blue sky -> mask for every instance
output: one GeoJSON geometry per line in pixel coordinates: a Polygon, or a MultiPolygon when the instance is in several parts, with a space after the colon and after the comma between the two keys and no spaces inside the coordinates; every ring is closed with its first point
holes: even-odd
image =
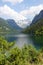
{"type": "Polygon", "coordinates": [[[22,19],[27,19],[28,18],[29,20],[32,20],[35,15],[38,14],[43,9],[43,0],[0,0],[0,9],[1,11],[0,12],[1,12],[0,17],[4,17],[4,18],[13,18],[13,19],[16,19],[19,20],[19,17],[20,17],[20,20],[22,20],[22,19]],[[9,13],[9,11],[12,12],[12,13],[9,13]],[[2,10],[4,10],[3,12],[2,10]],[[7,15],[6,13],[8,13],[7,15]],[[12,13],[14,13],[14,15],[12,13]],[[14,15],[16,15],[15,17],[14,15]],[[8,8],[8,11],[7,8],[8,8]],[[3,9],[1,10],[1,9],[3,9]],[[4,12],[4,11],[6,11],[4,12]],[[5,12],[7,12],[5,13],[5,12]],[[17,18],[16,17],[17,16],[17,18]],[[35,10],[34,10],[35,9],[35,10]],[[12,10],[13,10],[13,11],[12,10]],[[35,13],[34,12],[35,12],[35,13]],[[10,16],[9,15],[10,15],[10,16]]]}
{"type": "Polygon", "coordinates": [[[38,5],[43,4],[43,0],[23,0],[23,2],[19,3],[15,3],[17,4],[13,5],[9,2],[3,2],[3,0],[0,0],[0,6],[6,5],[5,4],[9,6],[18,12],[20,12],[22,10],[27,9],[27,6],[29,9],[29,7],[38,5]]]}

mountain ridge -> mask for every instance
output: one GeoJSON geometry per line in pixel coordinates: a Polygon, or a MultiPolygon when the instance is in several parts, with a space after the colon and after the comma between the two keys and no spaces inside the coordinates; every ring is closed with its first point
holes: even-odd
{"type": "Polygon", "coordinates": [[[7,19],[8,24],[14,29],[18,30],[22,30],[22,28],[16,24],[18,23],[14,22],[16,21],[12,19],[7,19]]]}
{"type": "Polygon", "coordinates": [[[37,23],[35,22],[37,21],[42,18],[43,18],[43,10],[41,10],[39,14],[36,15],[33,19],[31,24],[37,23]]]}
{"type": "Polygon", "coordinates": [[[11,28],[13,27],[10,27],[8,23],[5,19],[1,18],[0,19],[0,33],[7,33],[17,31],[14,29],[11,28]]]}
{"type": "Polygon", "coordinates": [[[43,10],[36,16],[35,16],[32,22],[29,27],[28,27],[22,32],[29,34],[39,35],[43,35],[43,10]]]}

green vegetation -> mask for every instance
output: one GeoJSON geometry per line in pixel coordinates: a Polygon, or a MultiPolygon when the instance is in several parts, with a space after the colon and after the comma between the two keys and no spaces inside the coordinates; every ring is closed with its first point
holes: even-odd
{"type": "Polygon", "coordinates": [[[0,34],[8,34],[16,32],[17,31],[10,26],[9,25],[7,21],[2,18],[0,18],[0,34]]]}
{"type": "Polygon", "coordinates": [[[34,48],[34,46],[31,46],[31,45],[24,45],[23,48],[20,49],[20,48],[14,46],[15,45],[15,42],[7,42],[4,38],[0,37],[0,65],[43,65],[43,48],[40,49],[40,50],[36,50],[36,48],[34,48]],[[14,46],[14,47],[13,47],[14,46]]]}
{"type": "Polygon", "coordinates": [[[41,20],[36,21],[36,23],[32,24],[23,31],[25,33],[29,33],[27,34],[31,33],[29,34],[39,35],[43,35],[43,19],[39,19],[41,20]]]}

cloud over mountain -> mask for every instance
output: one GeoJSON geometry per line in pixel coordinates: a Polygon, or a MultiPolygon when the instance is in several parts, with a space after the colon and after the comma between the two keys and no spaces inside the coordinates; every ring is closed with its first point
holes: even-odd
{"type": "Polygon", "coordinates": [[[32,18],[37,14],[43,9],[43,4],[39,4],[41,5],[33,6],[32,6],[29,8],[20,12],[20,14],[26,17],[26,16],[30,16],[28,17],[32,18]]]}
{"type": "Polygon", "coordinates": [[[26,19],[27,18],[23,16],[19,13],[9,7],[10,6],[5,5],[3,6],[1,6],[0,9],[0,17],[2,17],[8,19],[14,19],[17,24],[21,27],[24,28],[26,25],[27,27],[26,21],[22,21],[26,19]]]}
{"type": "Polygon", "coordinates": [[[8,18],[12,19],[17,20],[22,20],[27,19],[19,13],[9,7],[10,6],[5,5],[4,6],[0,6],[0,16],[6,18],[10,19],[8,18]]]}

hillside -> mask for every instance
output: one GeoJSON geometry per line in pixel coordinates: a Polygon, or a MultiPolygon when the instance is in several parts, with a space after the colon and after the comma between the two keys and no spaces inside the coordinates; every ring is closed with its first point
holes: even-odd
{"type": "Polygon", "coordinates": [[[8,23],[5,19],[1,18],[0,19],[0,33],[10,33],[16,31],[15,29],[12,29],[12,27],[10,27],[8,23]]]}
{"type": "Polygon", "coordinates": [[[42,14],[42,11],[38,15],[34,17],[34,19],[33,19],[34,21],[32,21],[31,25],[25,29],[26,29],[23,31],[24,33],[28,33],[28,34],[43,35],[43,17],[42,18],[43,14],[42,14]],[[37,17],[38,16],[38,17],[37,17]],[[36,19],[37,18],[37,19],[36,19]]]}
{"type": "Polygon", "coordinates": [[[33,19],[31,24],[33,24],[37,22],[38,20],[43,18],[43,10],[41,10],[39,14],[36,15],[33,19]]]}
{"type": "Polygon", "coordinates": [[[22,28],[18,26],[16,22],[14,21],[16,20],[11,19],[7,19],[7,21],[10,27],[12,27],[12,29],[14,29],[18,31],[22,30],[22,28]]]}

